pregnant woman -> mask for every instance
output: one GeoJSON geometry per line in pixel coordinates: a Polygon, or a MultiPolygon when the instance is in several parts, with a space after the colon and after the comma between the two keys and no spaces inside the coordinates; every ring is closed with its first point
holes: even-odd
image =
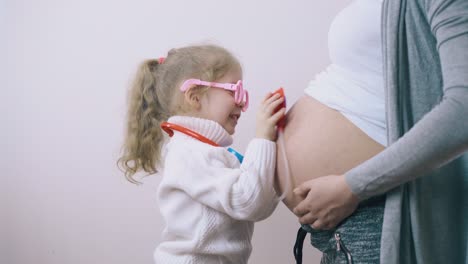
{"type": "Polygon", "coordinates": [[[383,4],[377,0],[355,0],[334,19],[329,32],[329,46],[332,65],[317,77],[306,90],[306,95],[297,102],[288,114],[288,123],[284,132],[285,148],[289,161],[289,175],[283,158],[279,157],[277,171],[280,191],[289,191],[284,203],[299,216],[304,229],[311,233],[312,244],[324,253],[321,263],[449,263],[466,263],[468,259],[468,230],[466,222],[468,215],[468,155],[464,154],[468,149],[468,3],[464,0],[385,0],[383,4]],[[298,197],[290,192],[299,185],[298,197]],[[398,186],[385,196],[378,196],[398,186]],[[291,177],[289,186],[287,175],[291,177]]]}
{"type": "MultiPolygon", "coordinates": [[[[291,211],[303,198],[292,193],[293,188],[310,179],[331,174],[342,174],[383,150],[386,144],[385,100],[382,68],[381,35],[380,26],[382,1],[378,0],[355,0],[336,16],[331,25],[328,38],[329,54],[332,63],[325,71],[317,75],[305,90],[305,95],[297,101],[288,113],[287,124],[284,131],[285,149],[289,162],[289,173],[286,172],[285,160],[279,155],[277,169],[280,191],[287,191],[287,196],[283,201],[291,211]]],[[[378,263],[380,243],[380,235],[383,216],[384,199],[380,197],[361,204],[358,214],[347,221],[353,226],[344,223],[339,230],[315,231],[308,226],[304,226],[311,234],[312,244],[324,253],[324,258],[333,259],[336,255],[336,244],[339,238],[347,249],[352,252],[355,261],[362,262],[378,263]],[[368,251],[363,255],[358,253],[356,247],[364,247],[368,251]],[[362,243],[362,228],[366,229],[366,240],[362,243]],[[375,231],[370,229],[369,225],[374,226],[375,231]]]]}

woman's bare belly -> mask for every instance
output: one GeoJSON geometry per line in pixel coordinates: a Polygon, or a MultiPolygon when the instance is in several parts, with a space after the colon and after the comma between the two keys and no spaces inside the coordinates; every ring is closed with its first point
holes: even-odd
{"type": "Polygon", "coordinates": [[[309,96],[305,95],[298,100],[287,114],[287,124],[282,135],[284,142],[290,172],[286,174],[285,161],[281,154],[282,146],[278,142],[276,177],[276,186],[278,193],[288,192],[283,202],[291,210],[303,199],[291,193],[295,187],[308,180],[333,174],[342,174],[380,152],[385,148],[372,139],[340,113],[330,108],[309,96]],[[288,174],[290,178],[289,189],[287,178],[288,174]]]}

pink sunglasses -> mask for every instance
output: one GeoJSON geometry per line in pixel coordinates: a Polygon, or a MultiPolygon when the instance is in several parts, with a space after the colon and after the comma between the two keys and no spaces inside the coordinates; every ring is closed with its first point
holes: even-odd
{"type": "Polygon", "coordinates": [[[210,82],[202,81],[198,79],[187,79],[182,85],[180,89],[183,92],[187,91],[195,85],[201,85],[211,87],[220,88],[234,92],[234,100],[237,105],[243,104],[242,111],[246,111],[248,107],[249,100],[248,91],[243,88],[242,80],[238,80],[236,84],[228,83],[222,83],[210,82]]]}

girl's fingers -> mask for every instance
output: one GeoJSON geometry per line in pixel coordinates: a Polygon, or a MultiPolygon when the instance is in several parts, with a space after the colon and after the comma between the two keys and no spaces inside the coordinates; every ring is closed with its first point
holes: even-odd
{"type": "Polygon", "coordinates": [[[270,92],[270,96],[266,98],[265,99],[263,103],[265,106],[269,105],[274,101],[281,97],[279,94],[271,94],[270,92]]]}
{"type": "Polygon", "coordinates": [[[273,101],[269,104],[268,103],[265,107],[266,112],[270,115],[272,115],[274,110],[282,103],[284,102],[284,98],[282,97],[280,97],[273,101]]]}
{"type": "Polygon", "coordinates": [[[270,119],[275,125],[285,114],[286,110],[287,109],[283,107],[274,114],[273,114],[270,119]]]}
{"type": "Polygon", "coordinates": [[[264,97],[263,102],[264,102],[271,97],[272,97],[273,94],[270,92],[269,92],[265,95],[265,99],[264,97]]]}

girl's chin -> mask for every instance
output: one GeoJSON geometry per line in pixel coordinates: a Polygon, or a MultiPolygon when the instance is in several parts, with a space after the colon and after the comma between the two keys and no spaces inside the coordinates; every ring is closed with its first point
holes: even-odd
{"type": "Polygon", "coordinates": [[[231,135],[233,135],[235,133],[235,129],[237,125],[237,122],[231,122],[225,125],[228,125],[225,128],[227,132],[231,135]]]}
{"type": "Polygon", "coordinates": [[[226,129],[226,131],[231,135],[233,135],[235,132],[235,126],[232,126],[226,129]]]}

